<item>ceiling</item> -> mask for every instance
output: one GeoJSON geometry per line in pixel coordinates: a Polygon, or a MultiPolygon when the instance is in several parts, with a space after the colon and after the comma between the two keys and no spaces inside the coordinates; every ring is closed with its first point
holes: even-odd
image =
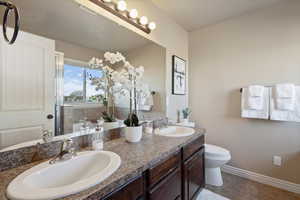
{"type": "Polygon", "coordinates": [[[211,24],[215,24],[224,20],[242,15],[242,14],[267,7],[284,0],[151,0],[155,5],[163,10],[179,24],[189,31],[192,31],[211,24]]]}
{"type": "MultiPolygon", "coordinates": [[[[73,1],[69,0],[10,0],[20,9],[21,21],[21,29],[25,31],[44,36],[52,39],[59,40],[98,50],[104,51],[108,50],[115,51],[115,50],[124,51],[145,45],[150,42],[150,41],[135,33],[102,16],[92,14],[83,9],[80,8],[78,4],[73,1]]],[[[4,9],[0,8],[1,18],[3,16],[4,9]]]]}
{"type": "MultiPolygon", "coordinates": [[[[145,45],[151,41],[119,25],[104,17],[98,15],[94,15],[80,8],[78,4],[70,0],[11,0],[20,9],[21,19],[21,29],[33,33],[57,40],[60,40],[86,47],[103,51],[108,50],[115,51],[113,50],[125,51],[145,45]]],[[[270,6],[273,4],[283,0],[151,0],[155,5],[164,11],[187,30],[190,31],[234,17],[239,16],[245,13],[270,6]]],[[[5,9],[0,8],[1,18],[5,9]]],[[[141,1],[149,1],[147,0],[138,0],[141,1]]],[[[137,1],[135,0],[127,0],[130,1],[137,1]]]]}

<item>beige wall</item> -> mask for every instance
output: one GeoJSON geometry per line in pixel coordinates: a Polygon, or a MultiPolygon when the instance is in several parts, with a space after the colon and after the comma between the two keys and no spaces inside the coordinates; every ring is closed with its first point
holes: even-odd
{"type": "Polygon", "coordinates": [[[188,104],[188,94],[184,96],[172,95],[171,92],[171,86],[172,78],[171,80],[172,68],[172,55],[176,55],[184,59],[188,60],[188,33],[180,26],[173,20],[169,17],[162,11],[151,3],[151,1],[143,0],[128,0],[128,9],[134,8],[138,9],[139,13],[148,17],[151,21],[155,21],[157,24],[157,29],[150,34],[146,34],[133,26],[93,4],[85,0],[75,0],[75,1],[84,5],[106,17],[131,30],[149,39],[166,48],[166,92],[167,96],[166,101],[167,108],[166,112],[168,117],[176,119],[177,113],[176,115],[177,109],[181,109],[185,108],[188,104]]]}
{"type": "Polygon", "coordinates": [[[162,47],[153,43],[126,52],[126,56],[130,63],[136,66],[144,66],[145,70],[144,79],[145,83],[149,85],[151,91],[155,91],[157,93],[153,96],[154,104],[153,111],[165,113],[166,109],[166,94],[165,87],[166,67],[165,63],[166,57],[166,53],[165,48],[162,47]]]}
{"type": "Polygon", "coordinates": [[[268,85],[288,81],[300,85],[300,0],[293,3],[285,3],[269,9],[235,19],[197,31],[191,33],[189,42],[190,48],[190,102],[193,112],[193,119],[207,129],[207,142],[228,148],[232,153],[232,160],[229,165],[300,184],[300,124],[259,120],[240,119],[240,88],[252,84],[261,84],[268,85]],[[283,157],[283,167],[272,166],[272,158],[275,154],[283,157]]]}
{"type": "Polygon", "coordinates": [[[64,53],[64,57],[67,58],[73,59],[75,60],[84,61],[88,62],[92,57],[96,57],[101,58],[103,57],[104,52],[97,50],[89,48],[83,47],[77,45],[62,41],[56,40],[55,43],[55,50],[64,53]]]}

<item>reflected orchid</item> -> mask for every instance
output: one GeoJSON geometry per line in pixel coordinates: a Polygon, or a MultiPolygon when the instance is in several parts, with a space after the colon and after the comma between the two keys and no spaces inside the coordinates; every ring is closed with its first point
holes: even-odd
{"type": "Polygon", "coordinates": [[[145,71],[143,66],[135,67],[119,52],[114,53],[110,52],[104,52],[104,60],[97,58],[93,57],[89,62],[89,66],[92,68],[102,69],[104,76],[100,78],[92,78],[92,84],[96,86],[96,90],[103,89],[106,93],[106,99],[108,100],[107,107],[107,111],[113,118],[114,114],[114,105],[115,95],[119,94],[127,96],[129,95],[130,101],[130,116],[137,115],[137,105],[141,98],[145,98],[150,95],[150,91],[148,85],[144,84],[142,81],[143,76],[145,71]],[[123,63],[123,68],[119,71],[115,70],[110,66],[121,62],[123,63]],[[110,111],[109,107],[112,107],[112,114],[110,111]]]}

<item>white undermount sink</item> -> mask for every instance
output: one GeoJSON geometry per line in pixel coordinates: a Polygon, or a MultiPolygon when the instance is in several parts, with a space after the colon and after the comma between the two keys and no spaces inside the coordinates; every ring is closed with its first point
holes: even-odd
{"type": "Polygon", "coordinates": [[[180,126],[169,126],[165,128],[156,129],[155,132],[155,134],[162,136],[171,137],[184,137],[192,135],[196,132],[195,131],[193,128],[184,127],[180,126]]]}
{"type": "Polygon", "coordinates": [[[10,200],[47,200],[65,197],[65,196],[80,192],[93,186],[100,183],[113,174],[119,167],[121,163],[121,158],[115,153],[107,151],[87,151],[79,153],[76,157],[69,160],[58,162],[54,164],[49,164],[49,161],[40,164],[24,172],[15,178],[9,185],[7,189],[7,195],[10,200]]]}

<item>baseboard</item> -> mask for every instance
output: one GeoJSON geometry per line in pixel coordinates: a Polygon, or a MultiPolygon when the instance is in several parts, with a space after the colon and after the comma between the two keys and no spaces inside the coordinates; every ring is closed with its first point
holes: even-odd
{"type": "Polygon", "coordinates": [[[234,167],[227,165],[225,165],[222,169],[224,172],[238,176],[251,180],[264,184],[268,185],[285,190],[299,194],[300,194],[300,184],[296,184],[291,182],[282,180],[280,179],[274,178],[260,174],[242,169],[234,167]]]}

